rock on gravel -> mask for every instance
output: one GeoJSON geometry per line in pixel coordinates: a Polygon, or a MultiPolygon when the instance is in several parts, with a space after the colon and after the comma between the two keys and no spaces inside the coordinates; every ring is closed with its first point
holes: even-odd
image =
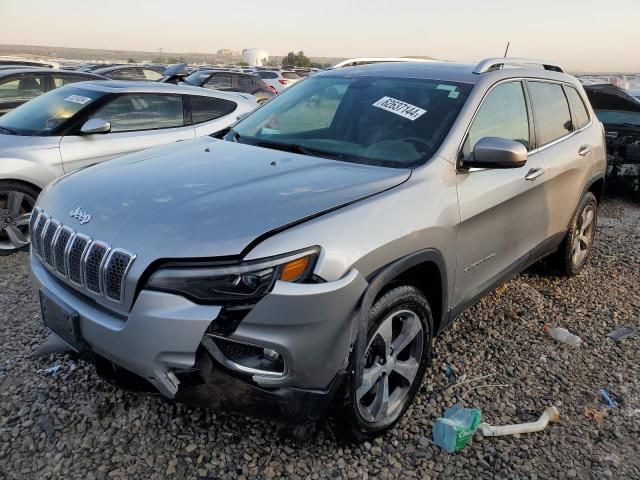
{"type": "Polygon", "coordinates": [[[453,326],[435,341],[434,358],[416,402],[398,426],[385,437],[359,445],[336,441],[330,424],[323,424],[309,443],[300,445],[279,439],[273,423],[175,404],[154,395],[123,392],[100,380],[92,366],[60,355],[34,361],[31,354],[45,336],[35,295],[30,290],[26,253],[0,259],[0,478],[128,479],[199,478],[232,479],[309,478],[379,479],[404,478],[640,478],[640,336],[617,342],[605,336],[609,331],[626,324],[640,324],[640,205],[617,199],[603,203],[593,259],[581,274],[571,279],[559,279],[536,266],[509,282],[465,313],[453,326]],[[478,433],[464,451],[450,455],[431,444],[431,429],[435,418],[456,401],[482,409],[484,420],[498,425],[533,420],[549,405],[557,405],[562,419],[542,432],[514,437],[482,438],[478,433]],[[624,399],[599,422],[584,415],[587,408],[598,408],[600,387],[624,399]],[[565,326],[585,341],[580,349],[558,344],[545,333],[545,326],[565,326]],[[458,382],[486,375],[485,379],[456,386],[458,382]],[[45,370],[59,364],[57,372],[45,370]]]}

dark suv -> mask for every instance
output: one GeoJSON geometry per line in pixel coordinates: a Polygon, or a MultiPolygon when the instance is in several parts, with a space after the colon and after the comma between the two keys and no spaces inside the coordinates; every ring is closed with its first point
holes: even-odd
{"type": "Polygon", "coordinates": [[[195,72],[184,79],[184,82],[194,86],[198,86],[217,90],[237,92],[250,94],[256,97],[257,102],[261,104],[273,97],[276,93],[275,89],[267,84],[257,75],[251,74],[227,71],[205,70],[195,72]]]}

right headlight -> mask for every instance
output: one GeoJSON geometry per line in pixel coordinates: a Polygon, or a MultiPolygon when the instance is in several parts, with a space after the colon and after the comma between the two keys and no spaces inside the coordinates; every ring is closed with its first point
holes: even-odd
{"type": "Polygon", "coordinates": [[[161,268],[151,276],[146,286],[149,289],[181,294],[202,303],[217,303],[224,304],[254,301],[264,296],[270,291],[277,280],[291,282],[303,282],[310,277],[319,253],[319,248],[314,247],[305,250],[259,260],[240,263],[234,265],[210,267],[175,267],[161,268]]]}

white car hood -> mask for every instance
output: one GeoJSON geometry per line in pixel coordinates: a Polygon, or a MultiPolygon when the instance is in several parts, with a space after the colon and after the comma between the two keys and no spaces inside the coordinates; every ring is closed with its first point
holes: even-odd
{"type": "Polygon", "coordinates": [[[57,136],[28,136],[20,135],[0,134],[0,154],[4,154],[14,152],[23,152],[29,150],[47,149],[54,148],[58,148],[60,143],[61,137],[57,136]]]}

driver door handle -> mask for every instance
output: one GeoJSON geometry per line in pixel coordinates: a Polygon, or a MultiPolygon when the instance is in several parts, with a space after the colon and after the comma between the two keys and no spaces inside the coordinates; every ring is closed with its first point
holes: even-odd
{"type": "Polygon", "coordinates": [[[591,146],[587,145],[582,145],[577,153],[581,156],[585,156],[589,154],[592,151],[591,146]]]}
{"type": "Polygon", "coordinates": [[[529,170],[529,172],[525,175],[525,179],[529,181],[534,181],[541,176],[544,175],[545,171],[543,168],[533,168],[529,170]]]}

